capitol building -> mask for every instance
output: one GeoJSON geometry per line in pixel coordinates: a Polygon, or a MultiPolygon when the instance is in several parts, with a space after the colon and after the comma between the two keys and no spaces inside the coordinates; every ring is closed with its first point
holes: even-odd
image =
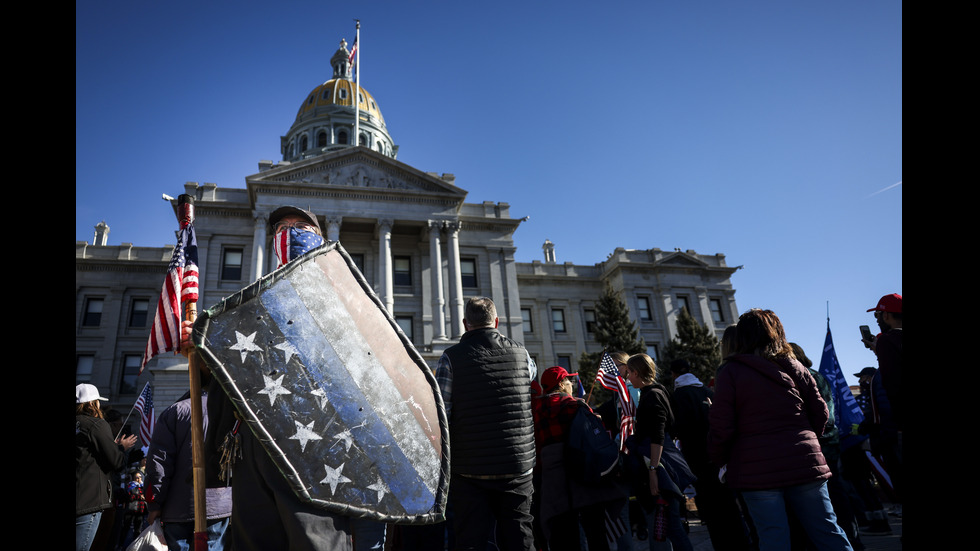
{"type": "MultiPolygon", "coordinates": [[[[352,80],[347,45],[344,41],[331,59],[332,77],[302,96],[295,119],[280,140],[281,162],[258,161],[258,171],[245,177],[244,187],[220,187],[216,184],[189,182],[169,194],[194,196],[201,277],[199,308],[207,308],[276,268],[267,216],[281,205],[295,205],[316,213],[327,239],[341,242],[386,308],[432,368],[443,351],[461,336],[463,307],[468,297],[489,296],[497,303],[500,332],[524,343],[541,371],[556,364],[575,372],[580,354],[602,350],[593,338],[595,306],[607,284],[621,294],[652,358],[676,335],[676,319],[684,308],[719,337],[726,326],[738,320],[731,278],[737,268],[727,266],[724,255],[678,250],[615,248],[605,259],[589,265],[557,262],[556,243],[543,242],[540,261],[516,262],[514,238],[524,219],[512,219],[508,202],[466,203],[468,191],[457,185],[455,174],[424,172],[397,160],[398,151],[375,97],[352,80]]],[[[115,408],[127,410],[147,381],[153,382],[158,412],[187,390],[187,359],[167,353],[154,358],[140,375],[139,366],[172,248],[106,244],[109,227],[104,221],[96,224],[93,241],[76,241],[76,381],[95,384],[115,408]]],[[[534,204],[520,207],[533,214],[534,204]]]]}

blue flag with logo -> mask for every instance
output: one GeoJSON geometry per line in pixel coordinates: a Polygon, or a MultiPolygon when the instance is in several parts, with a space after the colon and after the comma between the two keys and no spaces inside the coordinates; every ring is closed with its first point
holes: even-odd
{"type": "Polygon", "coordinates": [[[864,440],[867,436],[857,436],[851,435],[851,428],[853,424],[860,424],[863,419],[863,414],[846,381],[838,361],[834,348],[828,320],[827,333],[818,372],[824,376],[831,386],[836,416],[836,424],[841,435],[841,447],[845,449],[864,440]]]}

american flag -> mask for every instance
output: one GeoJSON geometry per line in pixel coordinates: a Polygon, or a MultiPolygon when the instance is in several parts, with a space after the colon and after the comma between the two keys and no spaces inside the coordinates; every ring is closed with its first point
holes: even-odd
{"type": "Polygon", "coordinates": [[[357,51],[358,45],[358,41],[359,37],[355,37],[355,40],[352,46],[349,56],[349,63],[353,71],[354,68],[354,59],[357,51]]]}
{"type": "Polygon", "coordinates": [[[140,412],[141,418],[139,431],[140,437],[144,445],[148,446],[151,441],[154,423],[154,410],[152,396],[152,387],[147,383],[133,407],[140,412]]]}
{"type": "Polygon", "coordinates": [[[139,373],[141,373],[151,358],[163,352],[179,350],[180,342],[181,302],[186,301],[196,302],[198,298],[198,256],[196,236],[193,224],[188,224],[178,232],[178,241],[175,246],[151,328],[149,338],[142,360],[139,373]]]}
{"type": "Polygon", "coordinates": [[[626,387],[625,381],[620,376],[614,360],[604,351],[595,380],[605,388],[613,391],[618,395],[621,416],[620,423],[620,449],[624,450],[627,437],[633,434],[633,421],[635,414],[635,405],[626,387]]]}

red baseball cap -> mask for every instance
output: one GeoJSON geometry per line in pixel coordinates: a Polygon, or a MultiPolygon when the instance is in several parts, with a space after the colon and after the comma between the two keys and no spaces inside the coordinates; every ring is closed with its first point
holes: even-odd
{"type": "Polygon", "coordinates": [[[892,294],[883,296],[878,302],[877,306],[871,309],[868,309],[867,312],[877,311],[902,314],[902,296],[898,294],[892,294]]]}
{"type": "Polygon", "coordinates": [[[548,392],[552,390],[564,379],[569,376],[568,372],[563,368],[559,366],[555,366],[547,369],[541,374],[541,385],[544,391],[548,392]]]}

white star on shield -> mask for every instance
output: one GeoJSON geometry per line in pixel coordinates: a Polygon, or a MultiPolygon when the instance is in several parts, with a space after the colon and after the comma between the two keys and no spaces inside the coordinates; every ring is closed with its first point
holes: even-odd
{"type": "Polygon", "coordinates": [[[379,477],[376,483],[366,487],[377,492],[377,496],[378,504],[382,500],[385,494],[390,492],[390,490],[383,480],[379,477]]]}
{"type": "Polygon", "coordinates": [[[276,397],[279,395],[293,394],[282,386],[282,381],[285,375],[281,375],[277,380],[274,380],[270,377],[263,374],[263,376],[266,386],[263,390],[257,392],[260,394],[268,394],[270,399],[270,406],[274,404],[276,397]]]}
{"type": "Polygon", "coordinates": [[[299,421],[295,421],[297,432],[288,439],[295,439],[300,441],[301,446],[301,450],[305,452],[305,445],[311,440],[321,440],[322,437],[313,431],[314,422],[312,421],[307,425],[302,425],[299,421]]]}
{"type": "Polygon", "coordinates": [[[285,354],[285,361],[288,363],[292,356],[298,354],[298,351],[293,344],[288,341],[275,345],[274,347],[284,352],[285,354]]]}
{"type": "Polygon", "coordinates": [[[246,336],[235,330],[237,342],[229,348],[232,350],[239,350],[241,354],[241,358],[244,363],[248,352],[255,351],[262,351],[262,348],[253,343],[256,333],[255,331],[250,336],[246,336]]]}
{"type": "Polygon", "coordinates": [[[327,465],[324,465],[326,472],[326,477],[319,482],[322,484],[326,484],[330,485],[332,495],[334,495],[338,484],[351,482],[351,480],[340,473],[344,467],[343,462],[338,468],[334,469],[327,465]]]}
{"type": "Polygon", "coordinates": [[[347,452],[349,451],[353,443],[352,432],[349,429],[337,434],[333,438],[344,443],[347,452]]]}
{"type": "Polygon", "coordinates": [[[320,408],[322,409],[328,401],[328,397],[323,389],[316,389],[311,392],[311,395],[315,396],[320,408]]]}

